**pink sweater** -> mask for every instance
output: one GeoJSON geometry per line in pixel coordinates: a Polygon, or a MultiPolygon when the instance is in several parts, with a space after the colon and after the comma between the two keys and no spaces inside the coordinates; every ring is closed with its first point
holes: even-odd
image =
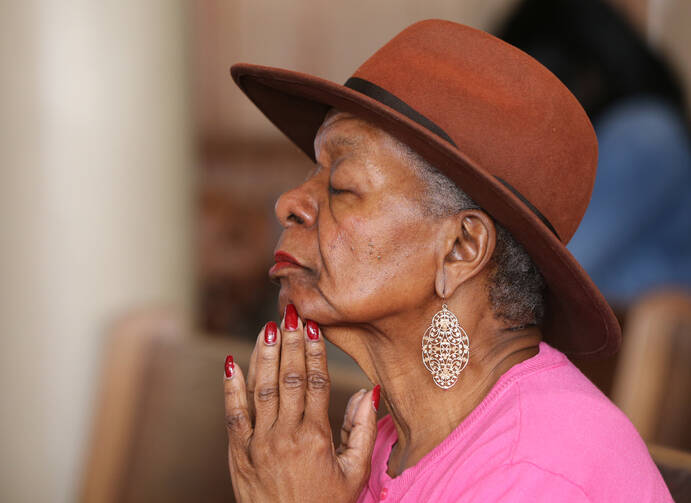
{"type": "Polygon", "coordinates": [[[471,502],[476,503],[501,502],[627,502],[673,502],[670,494],[642,439],[625,415],[606,398],[561,352],[542,341],[537,355],[514,366],[501,377],[478,407],[443,441],[417,463],[393,479],[386,473],[389,454],[398,437],[390,414],[379,420],[370,479],[357,502],[471,502]]]}

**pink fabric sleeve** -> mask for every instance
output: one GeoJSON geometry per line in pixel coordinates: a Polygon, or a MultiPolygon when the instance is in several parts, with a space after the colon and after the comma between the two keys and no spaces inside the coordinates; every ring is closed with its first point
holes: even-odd
{"type": "Polygon", "coordinates": [[[518,462],[516,463],[503,465],[488,475],[480,479],[454,498],[447,500],[466,503],[509,502],[553,503],[557,501],[561,503],[591,503],[590,499],[580,487],[557,473],[553,473],[529,462],[518,462]]]}

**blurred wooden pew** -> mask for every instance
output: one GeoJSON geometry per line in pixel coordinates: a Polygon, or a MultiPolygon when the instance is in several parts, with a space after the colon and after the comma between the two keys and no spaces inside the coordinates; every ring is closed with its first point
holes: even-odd
{"type": "Polygon", "coordinates": [[[679,291],[660,291],[648,294],[633,305],[628,312],[624,339],[613,384],[612,399],[629,417],[645,441],[691,451],[691,293],[679,291]]]}
{"type": "Polygon", "coordinates": [[[691,501],[691,452],[676,449],[656,444],[649,443],[648,448],[666,483],[675,502],[687,502],[691,501]]]}
{"type": "Polygon", "coordinates": [[[691,294],[681,291],[667,290],[650,293],[639,300],[628,311],[625,332],[625,342],[620,353],[613,384],[612,399],[625,412],[648,445],[652,456],[659,468],[675,501],[691,501],[691,294]]]}
{"type": "MultiPolygon", "coordinates": [[[[226,462],[227,449],[224,421],[222,381],[224,356],[231,352],[246,373],[253,345],[244,338],[184,334],[170,312],[144,312],[128,317],[115,327],[106,356],[97,413],[94,419],[87,465],[84,470],[81,502],[120,503],[233,502],[233,495],[226,462]]],[[[339,432],[347,399],[358,389],[372,386],[356,366],[330,360],[329,368],[333,384],[330,414],[333,432],[339,432]]]]}

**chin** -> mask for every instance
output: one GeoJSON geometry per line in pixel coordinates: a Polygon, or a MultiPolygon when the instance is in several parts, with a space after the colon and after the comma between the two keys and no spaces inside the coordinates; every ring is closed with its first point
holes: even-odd
{"type": "Polygon", "coordinates": [[[282,287],[279,293],[277,305],[279,317],[283,317],[286,305],[292,303],[295,305],[298,315],[302,320],[311,319],[321,324],[323,316],[320,316],[320,310],[317,306],[321,303],[315,297],[315,293],[311,292],[297,291],[294,289],[287,289],[282,287]]]}
{"type": "Polygon", "coordinates": [[[279,317],[282,317],[287,304],[291,303],[295,305],[299,317],[303,320],[310,319],[316,322],[321,326],[342,325],[357,317],[353,317],[353,313],[360,313],[361,309],[350,310],[343,307],[348,300],[340,297],[328,299],[323,294],[321,290],[311,283],[294,281],[282,281],[277,303],[279,317]]]}

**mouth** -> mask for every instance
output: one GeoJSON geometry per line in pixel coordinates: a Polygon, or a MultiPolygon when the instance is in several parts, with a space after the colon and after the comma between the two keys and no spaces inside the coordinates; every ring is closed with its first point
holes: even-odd
{"type": "Polygon", "coordinates": [[[288,253],[283,251],[279,250],[274,255],[275,264],[269,269],[268,274],[271,279],[274,280],[277,278],[277,273],[282,270],[290,267],[297,268],[304,268],[300,262],[288,253]]]}

